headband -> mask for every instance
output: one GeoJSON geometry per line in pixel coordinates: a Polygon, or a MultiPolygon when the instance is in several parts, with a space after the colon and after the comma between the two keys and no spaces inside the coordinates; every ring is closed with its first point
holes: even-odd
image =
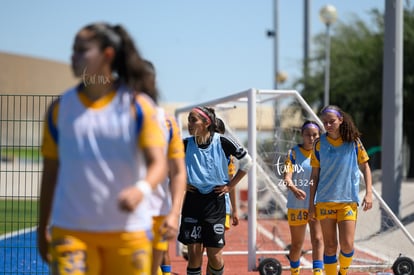
{"type": "Polygon", "coordinates": [[[319,125],[316,124],[312,122],[308,123],[302,127],[302,131],[308,128],[315,128],[319,130],[320,130],[320,129],[319,125]]]}
{"type": "Polygon", "coordinates": [[[343,117],[341,113],[340,112],[336,110],[331,108],[328,108],[324,110],[323,109],[322,114],[328,113],[332,113],[336,114],[339,118],[342,118],[343,117]]]}
{"type": "Polygon", "coordinates": [[[211,123],[211,119],[210,118],[205,111],[200,108],[202,107],[196,107],[191,110],[196,112],[206,119],[207,119],[208,122],[211,123]]]}

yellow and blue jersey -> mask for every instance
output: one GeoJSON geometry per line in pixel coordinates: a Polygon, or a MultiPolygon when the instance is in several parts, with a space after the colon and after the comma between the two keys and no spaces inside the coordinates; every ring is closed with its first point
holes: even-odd
{"type": "Polygon", "coordinates": [[[177,122],[174,116],[168,115],[167,114],[165,121],[168,131],[168,144],[167,155],[168,159],[172,159],[183,158],[185,157],[184,146],[179,127],[177,122]]]}
{"type": "MultiPolygon", "coordinates": [[[[370,159],[361,141],[358,139],[359,140],[355,141],[355,147],[354,145],[356,155],[357,155],[358,164],[361,164],[366,162],[370,159]]],[[[313,154],[311,154],[311,166],[316,168],[320,168],[319,154],[320,148],[320,144],[319,139],[315,141],[314,147],[313,154]]],[[[344,143],[342,139],[343,138],[333,139],[326,135],[324,135],[331,146],[336,147],[340,146],[344,143]]]]}
{"type": "Polygon", "coordinates": [[[360,179],[359,164],[366,162],[369,158],[360,140],[353,142],[343,142],[341,138],[334,140],[325,134],[320,137],[320,139],[315,142],[314,149],[311,156],[311,167],[320,168],[318,187],[317,185],[315,202],[342,202],[347,203],[359,201],[358,195],[360,179]]]}
{"type": "Polygon", "coordinates": [[[292,181],[296,188],[303,190],[306,194],[305,200],[298,200],[292,192],[288,192],[287,201],[287,208],[292,209],[308,209],[309,205],[310,179],[312,168],[310,164],[310,161],[312,150],[305,150],[302,146],[296,145],[289,151],[285,161],[285,169],[290,172],[292,172],[292,181]]]}
{"type": "MultiPolygon", "coordinates": [[[[231,180],[234,176],[236,173],[236,167],[234,158],[231,154],[228,159],[228,170],[229,180],[231,180]]],[[[226,215],[231,215],[231,201],[229,193],[227,193],[225,194],[226,204],[226,215]]],[[[227,224],[227,219],[226,222],[227,224]]]]}
{"type": "MultiPolygon", "coordinates": [[[[162,117],[162,122],[164,127],[165,133],[165,137],[167,144],[167,148],[166,152],[168,160],[180,159],[184,159],[185,155],[183,142],[179,128],[176,119],[172,116],[164,114],[164,111],[159,109],[161,113],[162,117]]],[[[164,216],[168,214],[170,210],[172,202],[171,203],[170,185],[168,176],[164,181],[159,184],[153,192],[151,196],[151,207],[154,216],[164,216]]]]}
{"type": "Polygon", "coordinates": [[[162,130],[158,122],[154,103],[145,95],[132,96],[131,92],[125,87],[121,86],[117,90],[94,102],[88,100],[76,87],[67,91],[50,107],[45,123],[42,147],[43,157],[59,160],[59,171],[51,215],[51,225],[72,230],[105,231],[128,231],[147,230],[151,229],[152,218],[148,213],[149,201],[146,197],[131,214],[121,211],[118,205],[118,194],[125,188],[134,184],[146,174],[146,166],[142,149],[149,147],[165,147],[166,143],[162,130]]]}

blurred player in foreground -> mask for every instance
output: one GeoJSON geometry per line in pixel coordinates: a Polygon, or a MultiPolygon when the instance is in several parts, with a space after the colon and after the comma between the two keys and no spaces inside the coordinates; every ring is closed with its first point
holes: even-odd
{"type": "Polygon", "coordinates": [[[157,118],[156,104],[146,95],[142,95],[142,90],[156,97],[156,88],[148,85],[144,62],[135,47],[131,38],[122,26],[103,23],[93,23],[82,28],[76,35],[73,47],[72,66],[75,76],[82,80],[79,85],[68,90],[56,101],[50,107],[46,118],[42,149],[44,159],[40,200],[40,208],[38,234],[38,245],[40,254],[44,260],[50,263],[51,274],[76,275],[150,274],[152,217],[149,201],[152,191],[166,177],[167,163],[165,152],[166,140],[157,118]]]}

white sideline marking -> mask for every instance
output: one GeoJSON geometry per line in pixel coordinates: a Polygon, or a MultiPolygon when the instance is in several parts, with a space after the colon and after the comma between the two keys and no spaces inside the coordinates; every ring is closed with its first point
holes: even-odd
{"type": "Polygon", "coordinates": [[[26,234],[36,230],[37,228],[38,227],[33,227],[31,228],[25,228],[17,231],[11,232],[6,233],[0,236],[0,241],[2,241],[8,238],[11,238],[20,235],[26,234]]]}

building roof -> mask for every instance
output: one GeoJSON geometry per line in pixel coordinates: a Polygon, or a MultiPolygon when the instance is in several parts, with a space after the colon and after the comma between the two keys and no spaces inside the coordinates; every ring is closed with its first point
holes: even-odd
{"type": "MultiPolygon", "coordinates": [[[[58,95],[70,87],[75,85],[78,81],[73,75],[69,64],[67,63],[34,57],[14,54],[10,53],[0,52],[0,63],[2,66],[2,74],[0,74],[0,94],[7,95],[58,95]]],[[[247,129],[247,105],[240,107],[234,108],[223,111],[216,110],[217,116],[223,119],[232,129],[239,130],[247,129]]],[[[262,129],[271,129],[273,125],[274,111],[272,107],[267,106],[258,109],[259,124],[256,126],[262,129]]],[[[167,113],[173,114],[177,108],[187,106],[191,103],[177,102],[161,102],[161,106],[165,109],[167,113]]],[[[187,127],[187,114],[179,116],[184,129],[187,127]]]]}
{"type": "Polygon", "coordinates": [[[68,88],[76,84],[76,80],[73,76],[69,65],[65,63],[44,59],[8,53],[0,52],[0,63],[2,67],[2,72],[0,75],[0,94],[29,94],[56,95],[68,88]]]}

